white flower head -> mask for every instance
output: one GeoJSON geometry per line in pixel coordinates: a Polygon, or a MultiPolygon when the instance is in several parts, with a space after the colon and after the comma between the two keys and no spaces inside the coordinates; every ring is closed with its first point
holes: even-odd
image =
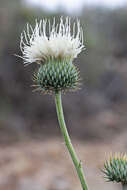
{"type": "Polygon", "coordinates": [[[71,26],[71,21],[68,17],[64,20],[61,16],[59,23],[60,24],[56,24],[55,17],[52,24],[51,24],[50,20],[44,19],[39,21],[39,23],[36,19],[36,23],[35,28],[32,28],[32,26],[28,24],[27,25],[26,31],[24,31],[21,35],[21,39],[20,46],[23,56],[22,54],[23,61],[24,59],[24,64],[29,64],[35,62],[43,62],[47,61],[51,59],[56,60],[67,60],[71,61],[75,58],[76,58],[78,54],[82,51],[84,47],[83,42],[83,33],[82,29],[80,25],[80,21],[78,20],[72,25],[71,26]]]}

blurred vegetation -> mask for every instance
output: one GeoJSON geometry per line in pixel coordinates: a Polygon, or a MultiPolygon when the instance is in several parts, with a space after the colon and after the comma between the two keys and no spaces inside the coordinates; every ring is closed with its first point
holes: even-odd
{"type": "MultiPolygon", "coordinates": [[[[73,126],[72,128],[69,128],[75,136],[91,139],[92,138],[104,139],[113,134],[119,132],[120,123],[118,122],[114,123],[110,121],[110,117],[115,117],[116,107],[122,105],[120,104],[126,105],[127,101],[127,87],[126,89],[127,72],[127,8],[121,8],[112,10],[104,8],[90,7],[84,7],[84,8],[80,17],[84,32],[84,43],[87,49],[74,61],[79,67],[81,71],[82,81],[82,89],[76,93],[64,95],[65,113],[68,125],[73,126]],[[105,113],[106,109],[109,114],[110,123],[103,122],[97,123],[95,122],[97,114],[105,113]],[[93,123],[89,123],[88,118],[92,118],[93,123]],[[113,128],[114,125],[118,125],[117,130],[113,128]],[[110,124],[112,128],[109,131],[110,124]]],[[[14,136],[14,139],[33,137],[44,137],[46,134],[51,135],[59,133],[59,129],[56,128],[57,123],[54,102],[53,98],[50,96],[45,96],[38,93],[32,93],[33,88],[31,86],[33,83],[31,74],[36,69],[36,65],[31,65],[26,68],[22,65],[22,60],[14,55],[15,54],[21,55],[19,45],[21,33],[25,27],[27,22],[29,22],[34,25],[36,19],[45,18],[51,18],[55,15],[58,19],[61,15],[67,15],[63,12],[51,14],[45,10],[34,8],[27,5],[21,1],[13,0],[1,0],[0,5],[0,22],[1,26],[0,31],[0,103],[0,126],[1,142],[9,140],[10,136],[14,136]]],[[[125,130],[126,120],[121,130],[125,130]]],[[[105,118],[105,114],[101,119],[105,118]]],[[[75,15],[71,16],[75,18],[75,15]]]]}

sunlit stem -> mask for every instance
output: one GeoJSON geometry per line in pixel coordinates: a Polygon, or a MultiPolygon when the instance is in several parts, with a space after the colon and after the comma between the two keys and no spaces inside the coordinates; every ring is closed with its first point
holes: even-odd
{"type": "Polygon", "coordinates": [[[79,178],[81,183],[82,189],[84,190],[88,190],[88,189],[84,175],[82,166],[81,161],[78,160],[80,159],[78,159],[74,149],[71,142],[66,126],[64,118],[63,110],[62,106],[61,97],[61,92],[56,92],[55,97],[56,106],[57,114],[59,122],[59,123],[61,130],[62,133],[65,141],[66,146],[69,152],[75,167],[79,178]]]}

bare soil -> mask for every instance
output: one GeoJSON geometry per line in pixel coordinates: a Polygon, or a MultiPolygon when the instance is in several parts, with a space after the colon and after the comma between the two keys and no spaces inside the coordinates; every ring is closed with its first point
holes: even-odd
{"type": "MultiPolygon", "coordinates": [[[[69,155],[67,151],[62,138],[57,138],[49,139],[41,141],[33,141],[33,140],[22,142],[16,143],[12,145],[0,145],[0,190],[74,190],[81,189],[80,184],[73,166],[69,155]]],[[[73,142],[77,153],[82,161],[84,168],[85,174],[90,190],[106,190],[108,189],[113,190],[117,190],[121,189],[119,184],[105,182],[105,179],[103,177],[103,173],[99,170],[103,168],[103,163],[108,155],[112,152],[118,151],[122,152],[126,151],[127,147],[127,134],[122,134],[111,141],[106,143],[94,142],[96,143],[89,142],[85,143],[74,139],[73,142]]]]}

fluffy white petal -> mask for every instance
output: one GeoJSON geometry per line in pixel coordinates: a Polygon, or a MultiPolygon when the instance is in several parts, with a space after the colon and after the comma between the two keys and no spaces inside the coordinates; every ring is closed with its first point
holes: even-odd
{"type": "Polygon", "coordinates": [[[56,24],[55,19],[55,17],[52,26],[50,22],[51,21],[44,19],[36,22],[35,28],[33,29],[31,25],[27,24],[27,29],[21,34],[21,38],[20,47],[23,55],[22,56],[23,59],[25,64],[34,63],[32,62],[46,61],[50,59],[58,59],[65,60],[67,59],[71,61],[81,52],[84,47],[83,42],[83,34],[81,26],[80,28],[80,23],[77,19],[76,24],[75,22],[71,28],[70,19],[70,18],[66,17],[65,22],[61,17],[59,24],[56,24]]]}

